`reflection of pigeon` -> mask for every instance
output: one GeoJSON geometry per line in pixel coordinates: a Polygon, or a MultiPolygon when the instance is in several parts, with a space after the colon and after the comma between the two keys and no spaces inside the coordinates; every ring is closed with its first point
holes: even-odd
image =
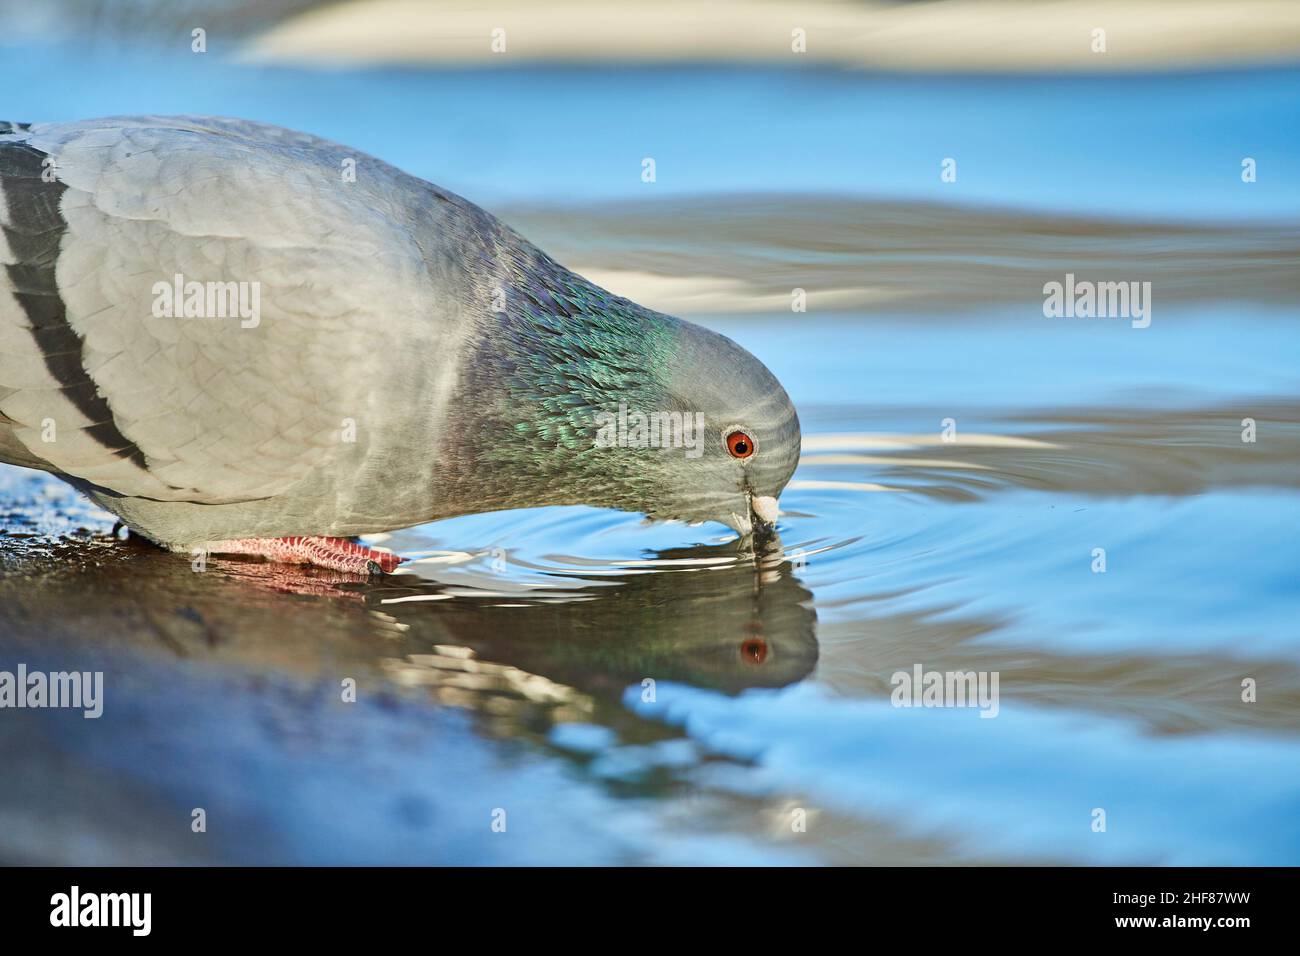
{"type": "MultiPolygon", "coordinates": [[[[752,687],[781,687],[807,678],[820,656],[811,594],[793,573],[777,536],[766,539],[756,555],[737,555],[734,546],[702,546],[656,552],[657,570],[600,576],[598,586],[586,588],[583,600],[504,601],[463,596],[453,600],[421,601],[420,596],[441,596],[405,574],[384,581],[382,607],[427,644],[470,648],[479,660],[492,661],[598,696],[619,699],[628,688],[645,680],[682,682],[733,693],[752,687]]],[[[557,576],[572,591],[579,582],[557,576]]]]}
{"type": "Polygon", "coordinates": [[[543,504],[583,503],[693,520],[719,520],[744,533],[776,521],[778,496],[796,465],[800,435],[797,417],[782,387],[761,363],[727,338],[616,297],[561,267],[480,208],[365,155],[306,135],[250,122],[205,118],[120,118],[69,124],[0,126],[0,460],[59,474],[142,534],[166,546],[243,552],[346,569],[391,568],[396,559],[330,537],[386,530],[456,514],[543,504]]]}

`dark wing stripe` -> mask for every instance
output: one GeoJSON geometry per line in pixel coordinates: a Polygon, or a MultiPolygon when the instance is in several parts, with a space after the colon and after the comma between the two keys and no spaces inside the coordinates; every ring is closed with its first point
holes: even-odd
{"type": "MultiPolygon", "coordinates": [[[[82,364],[82,340],[67,321],[66,309],[57,288],[56,271],[60,242],[68,226],[58,207],[66,186],[58,181],[44,182],[42,176],[46,154],[26,143],[0,141],[0,185],[7,206],[9,223],[0,226],[17,263],[4,265],[14,297],[27,316],[47,369],[62,386],[61,391],[92,424],[85,432],[120,458],[134,458],[143,467],[143,455],[117,428],[110,409],[82,364]]],[[[2,123],[0,135],[24,128],[24,124],[2,123]]]]}

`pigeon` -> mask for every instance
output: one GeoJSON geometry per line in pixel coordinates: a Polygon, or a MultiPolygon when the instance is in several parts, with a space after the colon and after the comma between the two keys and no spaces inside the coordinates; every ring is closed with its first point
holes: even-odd
{"type": "Polygon", "coordinates": [[[356,150],[303,133],[238,118],[116,117],[51,125],[0,122],[0,461],[56,474],[120,519],[131,531],[173,551],[247,555],[363,573],[392,571],[401,558],[353,539],[468,513],[549,505],[589,505],[690,522],[722,522],[743,537],[770,533],[779,516],[778,498],[799,461],[801,426],[788,394],[763,363],[727,337],[612,294],[563,267],[490,214],[465,199],[356,150]]]}

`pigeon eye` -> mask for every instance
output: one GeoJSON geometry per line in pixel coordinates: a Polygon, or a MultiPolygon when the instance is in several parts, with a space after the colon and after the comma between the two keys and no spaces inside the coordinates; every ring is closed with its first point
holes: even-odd
{"type": "Polygon", "coordinates": [[[731,432],[726,436],[725,441],[728,451],[734,458],[743,459],[750,457],[754,452],[754,444],[749,435],[739,429],[731,432]]]}
{"type": "Polygon", "coordinates": [[[740,646],[740,658],[747,663],[757,665],[765,662],[768,651],[767,642],[761,638],[753,637],[744,641],[740,646]]]}

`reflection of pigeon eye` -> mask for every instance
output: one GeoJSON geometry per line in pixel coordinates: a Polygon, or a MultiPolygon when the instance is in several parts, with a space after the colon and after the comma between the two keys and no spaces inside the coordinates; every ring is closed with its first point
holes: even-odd
{"type": "Polygon", "coordinates": [[[741,643],[740,650],[742,659],[751,664],[761,664],[765,661],[768,651],[767,642],[760,638],[750,638],[741,643]]]}
{"type": "Polygon", "coordinates": [[[725,439],[729,454],[738,459],[749,458],[754,452],[754,445],[752,440],[745,432],[737,430],[728,434],[725,439]]]}

